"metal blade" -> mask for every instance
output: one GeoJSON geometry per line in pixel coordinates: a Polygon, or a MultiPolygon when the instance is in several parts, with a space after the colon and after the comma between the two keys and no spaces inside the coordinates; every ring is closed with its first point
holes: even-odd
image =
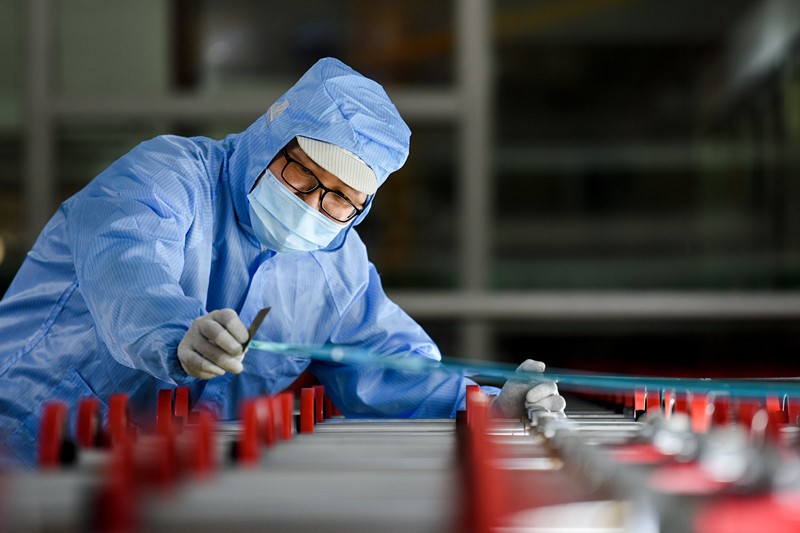
{"type": "Polygon", "coordinates": [[[249,337],[248,338],[248,342],[253,339],[256,333],[263,321],[266,316],[271,309],[271,307],[265,307],[260,310],[257,314],[250,326],[248,330],[249,337]]]}

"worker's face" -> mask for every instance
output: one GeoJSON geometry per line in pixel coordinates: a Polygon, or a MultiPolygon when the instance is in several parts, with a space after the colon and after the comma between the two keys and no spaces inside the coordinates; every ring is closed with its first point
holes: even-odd
{"type": "MultiPolygon", "coordinates": [[[[282,173],[286,167],[288,162],[282,151],[269,165],[269,169],[278,179],[282,184],[305,203],[339,224],[346,225],[350,220],[345,220],[352,210],[347,203],[340,198],[334,198],[335,194],[329,193],[324,207],[321,200],[325,190],[321,187],[309,193],[301,193],[290,186],[282,177],[282,173]]],[[[360,212],[364,207],[367,200],[367,195],[350,187],[337,177],[319,166],[305,154],[296,141],[292,141],[285,149],[290,159],[299,163],[313,174],[324,188],[334,192],[345,199],[360,212]]],[[[312,177],[310,183],[315,184],[312,177]]]]}

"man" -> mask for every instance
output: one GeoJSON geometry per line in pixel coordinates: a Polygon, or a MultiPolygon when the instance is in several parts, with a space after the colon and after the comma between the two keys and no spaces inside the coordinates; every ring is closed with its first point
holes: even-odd
{"type": "MultiPolygon", "coordinates": [[[[467,378],[441,374],[423,374],[332,364],[251,349],[245,359],[246,325],[263,306],[273,308],[256,338],[305,345],[340,344],[374,351],[382,356],[441,358],[437,348],[421,328],[385,296],[376,271],[353,227],[367,215],[378,187],[406,161],[410,131],[381,87],[333,58],[319,61],[247,130],[221,140],[161,136],[135,147],[62,205],[40,235],[0,305],[0,439],[7,449],[6,462],[32,464],[42,404],[49,399],[67,400],[73,408],[82,396],[96,396],[104,403],[113,392],[128,393],[134,421],[142,425],[153,419],[157,389],[178,385],[191,387],[191,397],[210,406],[222,419],[236,418],[240,399],[252,395],[280,392],[308,368],[326,387],[326,391],[345,416],[447,417],[463,407],[467,378]]],[[[509,383],[494,402],[496,413],[515,416],[528,404],[560,412],[565,405],[553,383],[509,383]]],[[[543,364],[529,361],[526,368],[542,372],[543,364]]]]}

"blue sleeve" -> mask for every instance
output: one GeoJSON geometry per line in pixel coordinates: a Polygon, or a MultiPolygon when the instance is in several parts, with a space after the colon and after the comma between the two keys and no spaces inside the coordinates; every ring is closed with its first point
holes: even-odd
{"type": "Polygon", "coordinates": [[[163,160],[140,155],[131,162],[119,160],[66,205],[68,233],[73,252],[78,282],[100,337],[115,360],[121,364],[142,371],[171,384],[184,384],[194,381],[182,369],[177,359],[177,346],[194,318],[205,313],[202,301],[185,295],[179,283],[184,266],[184,246],[185,236],[192,221],[192,195],[163,160]],[[153,175],[171,174],[169,179],[153,180],[153,175]],[[175,185],[163,188],[163,183],[175,185]]]}
{"type": "MultiPolygon", "coordinates": [[[[459,375],[444,373],[419,373],[386,369],[368,366],[353,366],[314,361],[309,369],[326,386],[326,392],[346,417],[442,418],[455,416],[455,412],[464,407],[465,387],[474,382],[459,375]]],[[[439,361],[441,357],[439,350],[423,329],[385,295],[373,264],[369,264],[368,286],[362,296],[355,298],[338,323],[329,342],[365,349],[387,357],[424,357],[439,361]]]]}

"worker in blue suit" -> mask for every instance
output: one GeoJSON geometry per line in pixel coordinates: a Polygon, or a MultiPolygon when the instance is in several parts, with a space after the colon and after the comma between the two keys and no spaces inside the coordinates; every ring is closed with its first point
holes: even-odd
{"type": "MultiPolygon", "coordinates": [[[[223,419],[236,418],[241,398],[282,391],[307,368],[318,378],[342,413],[349,417],[451,417],[463,405],[469,378],[445,374],[426,374],[336,364],[243,348],[249,337],[245,327],[264,306],[273,309],[255,338],[304,345],[342,344],[372,351],[383,356],[441,358],[438,348],[418,324],[385,296],[379,277],[354,227],[366,217],[378,187],[407,160],[410,132],[381,86],[334,59],[322,59],[245,131],[220,141],[199,137],[161,136],[138,145],[60,206],[39,237],[0,304],[0,462],[25,465],[33,462],[42,406],[49,399],[65,400],[74,408],[81,397],[98,397],[103,408],[111,393],[127,392],[133,421],[145,427],[154,416],[157,389],[176,385],[189,386],[195,403],[202,402],[223,419]]],[[[497,414],[516,416],[532,405],[559,412],[565,407],[554,383],[544,380],[536,385],[509,383],[493,403],[497,414]]],[[[542,371],[543,365],[528,360],[524,369],[542,371]]]]}

